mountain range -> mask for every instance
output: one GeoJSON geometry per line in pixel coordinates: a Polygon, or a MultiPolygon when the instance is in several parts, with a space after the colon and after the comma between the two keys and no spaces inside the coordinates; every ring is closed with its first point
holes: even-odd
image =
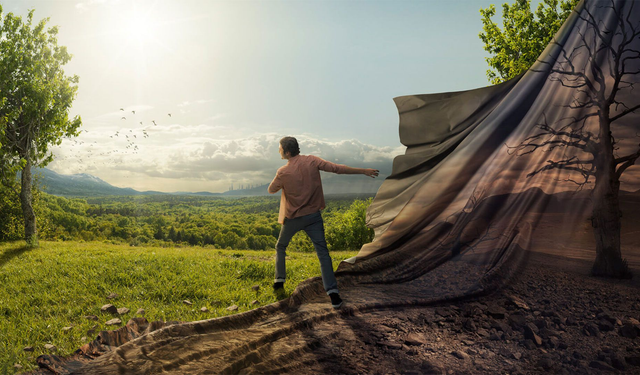
{"type": "MultiPolygon", "coordinates": [[[[42,190],[50,194],[59,196],[72,197],[116,196],[143,195],[184,195],[207,196],[254,196],[269,195],[267,191],[267,184],[250,189],[237,189],[221,193],[203,192],[178,192],[140,191],[130,188],[122,188],[114,186],[95,176],[85,173],[68,175],[60,174],[48,168],[33,169],[33,174],[38,184],[42,190]]],[[[373,179],[359,175],[335,175],[321,172],[324,194],[375,194],[384,180],[383,176],[373,179]]]]}

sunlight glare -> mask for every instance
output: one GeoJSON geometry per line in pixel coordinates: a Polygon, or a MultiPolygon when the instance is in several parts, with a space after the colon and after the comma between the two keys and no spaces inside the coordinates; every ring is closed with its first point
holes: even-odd
{"type": "Polygon", "coordinates": [[[142,12],[134,8],[122,21],[122,30],[126,36],[134,40],[139,43],[149,43],[155,38],[159,29],[157,20],[154,20],[152,16],[149,12],[142,12]]]}

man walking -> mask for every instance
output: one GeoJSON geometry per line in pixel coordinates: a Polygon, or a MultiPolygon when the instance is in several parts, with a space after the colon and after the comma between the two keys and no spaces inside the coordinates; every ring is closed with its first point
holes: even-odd
{"type": "Polygon", "coordinates": [[[332,261],[327,248],[322,217],[320,211],[325,208],[325,203],[319,170],[340,174],[364,174],[373,178],[378,176],[379,171],[374,169],[353,168],[345,165],[335,164],[312,155],[300,155],[299,145],[295,137],[285,137],[280,140],[279,152],[282,158],[288,160],[287,164],[278,169],[275,177],[268,188],[268,192],[273,194],[282,189],[278,221],[282,226],[276,246],[276,256],[275,279],[273,287],[275,292],[283,288],[286,279],[285,264],[286,249],[292,237],[300,230],[304,230],[311,240],[315,248],[320,264],[323,284],[334,308],[339,308],[342,304],[332,266],[332,261]]]}

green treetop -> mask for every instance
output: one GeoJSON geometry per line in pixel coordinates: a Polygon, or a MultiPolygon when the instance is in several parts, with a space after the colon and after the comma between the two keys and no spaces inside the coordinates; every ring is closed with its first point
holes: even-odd
{"type": "Polygon", "coordinates": [[[483,31],[478,35],[484,44],[484,48],[491,56],[485,59],[491,68],[486,72],[491,84],[497,84],[512,78],[524,72],[530,68],[549,43],[574,8],[580,0],[542,0],[534,14],[531,10],[530,0],[516,0],[514,4],[503,3],[503,29],[493,22],[492,18],[497,12],[494,4],[485,9],[480,9],[483,25],[483,31]]]}

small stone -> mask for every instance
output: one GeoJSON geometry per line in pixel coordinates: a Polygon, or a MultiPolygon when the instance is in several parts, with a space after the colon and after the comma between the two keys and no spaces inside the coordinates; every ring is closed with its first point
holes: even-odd
{"type": "Polygon", "coordinates": [[[84,342],[85,342],[89,339],[85,336],[83,336],[82,338],[81,336],[81,341],[84,342]]]}
{"type": "Polygon", "coordinates": [[[490,336],[489,332],[482,328],[479,328],[477,332],[479,336],[485,337],[489,337],[490,336]]]}
{"type": "Polygon", "coordinates": [[[259,291],[260,287],[259,285],[254,285],[253,287],[252,285],[252,290],[257,291],[255,292],[259,291]]]}
{"type": "Polygon", "coordinates": [[[523,342],[523,346],[528,349],[531,350],[536,349],[537,346],[536,345],[533,340],[529,339],[527,339],[523,342]]]}
{"type": "Polygon", "coordinates": [[[488,305],[487,311],[486,309],[487,314],[496,319],[504,319],[506,313],[505,309],[499,306],[493,305],[489,306],[488,305]]]}
{"type": "Polygon", "coordinates": [[[52,352],[57,350],[56,346],[55,346],[51,344],[46,344],[45,343],[44,348],[47,350],[52,352]]]}
{"type": "Polygon", "coordinates": [[[547,342],[547,346],[552,349],[557,348],[559,348],[558,347],[560,343],[558,338],[556,337],[551,337],[547,342]]]}
{"type": "Polygon", "coordinates": [[[119,318],[115,318],[106,322],[105,325],[118,325],[122,324],[122,322],[119,318]]]}
{"type": "Polygon", "coordinates": [[[531,340],[538,346],[542,345],[542,339],[534,332],[533,327],[536,327],[531,324],[528,324],[524,326],[524,335],[525,339],[527,339],[531,340]]]}
{"type": "Polygon", "coordinates": [[[519,308],[525,310],[530,310],[529,306],[521,299],[518,297],[514,295],[508,295],[507,298],[508,298],[507,303],[514,305],[519,308]]]}
{"type": "Polygon", "coordinates": [[[71,326],[66,326],[68,327],[63,327],[62,330],[63,332],[67,332],[71,331],[73,327],[71,326]]]}
{"type": "Polygon", "coordinates": [[[604,319],[612,323],[613,324],[615,324],[616,320],[618,320],[618,318],[614,316],[611,312],[607,311],[602,311],[596,315],[597,319],[601,320],[604,319]]]}
{"type": "Polygon", "coordinates": [[[205,313],[209,311],[207,307],[202,307],[200,310],[200,311],[205,313]]]}
{"type": "Polygon", "coordinates": [[[23,368],[23,366],[17,363],[15,363],[13,367],[17,369],[18,369],[18,370],[23,368]]]}
{"type": "Polygon", "coordinates": [[[517,353],[513,353],[513,358],[517,359],[515,360],[520,360],[522,357],[522,353],[516,352],[517,353]]]}
{"type": "Polygon", "coordinates": [[[474,332],[478,329],[477,328],[473,319],[468,318],[464,320],[463,324],[463,328],[468,331],[473,332],[474,332]]]}
{"type": "Polygon", "coordinates": [[[575,318],[571,316],[569,316],[566,320],[566,325],[570,326],[574,326],[578,325],[578,324],[575,318]]]}
{"type": "Polygon", "coordinates": [[[402,344],[396,342],[388,341],[380,341],[379,344],[387,347],[391,349],[400,349],[402,348],[402,344]]]}
{"type": "Polygon", "coordinates": [[[255,305],[259,304],[259,301],[258,300],[254,300],[250,303],[253,305],[255,305]]]}
{"type": "Polygon", "coordinates": [[[549,323],[547,319],[543,318],[539,318],[535,320],[534,323],[539,329],[548,328],[549,328],[549,323]]]}
{"type": "Polygon", "coordinates": [[[601,361],[594,361],[596,360],[589,362],[589,367],[605,371],[615,372],[617,371],[616,369],[605,362],[601,361]]]}
{"type": "Polygon", "coordinates": [[[506,358],[512,358],[513,356],[513,354],[509,349],[505,348],[499,348],[498,353],[499,354],[506,358]]]}
{"type": "Polygon", "coordinates": [[[543,357],[539,362],[539,366],[546,370],[550,370],[553,366],[554,363],[552,359],[548,357],[543,357]]]}
{"type": "Polygon", "coordinates": [[[111,293],[105,298],[110,299],[114,299],[118,297],[118,294],[111,292],[113,293],[111,293]]]}
{"type": "Polygon", "coordinates": [[[117,313],[120,315],[122,315],[126,314],[130,312],[130,309],[129,309],[125,307],[122,307],[117,309],[117,313]]]}
{"type": "Polygon", "coordinates": [[[636,329],[632,324],[626,323],[625,324],[621,326],[618,330],[619,335],[627,338],[634,339],[638,336],[636,329]]]}
{"type": "Polygon", "coordinates": [[[232,305],[226,308],[226,310],[231,311],[236,311],[238,310],[238,306],[234,304],[235,305],[232,305]]]}
{"type": "Polygon", "coordinates": [[[451,354],[457,358],[464,360],[468,359],[469,357],[469,355],[461,351],[456,351],[458,350],[451,352],[451,354]]]}
{"type": "Polygon", "coordinates": [[[599,331],[606,332],[614,330],[614,325],[610,320],[606,319],[601,319],[598,324],[599,331]]]}
{"type": "Polygon", "coordinates": [[[446,307],[437,307],[435,311],[436,315],[438,315],[445,318],[449,317],[455,314],[452,310],[446,307]]]}
{"type": "Polygon", "coordinates": [[[518,314],[511,314],[508,319],[509,322],[511,326],[515,329],[516,329],[525,325],[526,323],[526,318],[524,315],[518,314]]]}
{"type": "Polygon", "coordinates": [[[136,315],[143,315],[145,314],[145,310],[143,308],[139,308],[136,313],[136,315]]]}
{"type": "Polygon", "coordinates": [[[34,347],[30,346],[26,346],[28,347],[24,347],[23,350],[23,351],[28,352],[32,352],[34,351],[34,347]]]}
{"type": "Polygon", "coordinates": [[[600,337],[600,332],[598,326],[590,322],[586,324],[585,324],[583,328],[583,331],[585,335],[595,337],[600,337]]]}
{"type": "Polygon", "coordinates": [[[426,341],[422,335],[415,333],[410,333],[406,338],[404,342],[408,345],[413,345],[417,346],[426,344],[426,341]]]}
{"type": "Polygon", "coordinates": [[[187,305],[192,305],[193,303],[191,301],[187,300],[183,300],[182,302],[187,305]]]}
{"type": "Polygon", "coordinates": [[[118,312],[116,307],[114,305],[110,304],[106,304],[101,307],[101,311],[103,312],[107,312],[112,314],[116,314],[118,312]]]}
{"type": "Polygon", "coordinates": [[[558,332],[554,330],[546,328],[541,328],[538,333],[541,337],[548,338],[553,336],[554,337],[558,337],[560,336],[558,332]]]}
{"type": "Polygon", "coordinates": [[[501,331],[507,333],[511,333],[512,331],[510,327],[505,322],[496,320],[492,320],[491,323],[491,327],[497,329],[495,330],[501,331]]]}

